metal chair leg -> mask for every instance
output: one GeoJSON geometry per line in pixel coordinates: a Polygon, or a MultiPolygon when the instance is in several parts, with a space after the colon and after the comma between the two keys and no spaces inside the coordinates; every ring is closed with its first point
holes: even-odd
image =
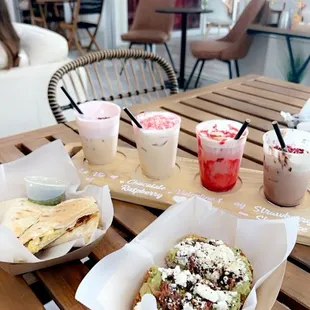
{"type": "Polygon", "coordinates": [[[168,43],[164,43],[164,45],[165,47],[169,58],[172,66],[175,73],[177,73],[177,72],[172,56],[169,48],[167,44],[168,43]]]}
{"type": "Polygon", "coordinates": [[[237,58],[235,61],[234,59],[236,72],[237,77],[240,77],[240,74],[238,61],[237,58]]]}
{"type": "Polygon", "coordinates": [[[199,80],[200,80],[200,78],[205,62],[205,60],[202,60],[201,66],[199,72],[195,85],[195,88],[197,88],[199,80]]]}
{"type": "Polygon", "coordinates": [[[190,84],[196,69],[198,65],[201,60],[199,59],[198,59],[195,64],[189,78],[187,83],[184,88],[184,92],[187,90],[190,84]]]}
{"type": "Polygon", "coordinates": [[[231,61],[227,61],[229,72],[229,79],[232,79],[232,72],[231,61]]]}

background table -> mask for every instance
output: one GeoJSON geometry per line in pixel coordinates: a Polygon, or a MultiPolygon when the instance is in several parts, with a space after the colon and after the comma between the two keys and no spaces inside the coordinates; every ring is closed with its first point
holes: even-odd
{"type": "Polygon", "coordinates": [[[299,39],[303,39],[310,40],[310,33],[304,32],[299,32],[295,30],[271,27],[258,24],[252,24],[248,29],[248,34],[264,34],[285,37],[288,50],[289,54],[290,63],[292,70],[294,82],[299,83],[300,77],[304,71],[307,67],[310,61],[310,52],[309,55],[300,66],[299,68],[296,68],[296,61],[294,55],[292,46],[291,41],[292,38],[299,39]]]}
{"type": "Polygon", "coordinates": [[[214,11],[200,8],[159,8],[161,9],[156,9],[156,12],[160,13],[173,14],[181,14],[182,18],[181,21],[181,56],[180,65],[179,86],[182,90],[183,89],[185,85],[185,76],[186,56],[186,52],[187,32],[187,28],[188,14],[202,14],[211,13],[214,11]]]}
{"type": "MultiPolygon", "coordinates": [[[[243,167],[262,170],[263,155],[262,150],[262,136],[264,132],[272,127],[271,121],[275,119],[284,124],[278,112],[282,110],[296,114],[310,96],[310,87],[270,79],[265,77],[248,76],[242,78],[228,81],[166,98],[147,105],[137,105],[132,109],[136,113],[145,110],[159,109],[174,112],[182,117],[182,121],[178,155],[192,158],[197,156],[197,148],[195,136],[195,127],[199,122],[210,119],[226,118],[241,121],[249,117],[252,121],[244,158],[242,163],[243,167]]],[[[146,207],[114,200],[115,214],[113,224],[99,245],[90,256],[89,260],[84,264],[78,261],[45,269],[30,275],[13,277],[0,270],[0,309],[22,310],[26,308],[32,310],[43,309],[42,303],[51,297],[61,309],[79,310],[85,308],[74,299],[77,287],[89,270],[98,260],[120,248],[130,241],[154,220],[161,212],[146,207]]],[[[280,294],[273,310],[287,309],[280,303],[287,305],[292,309],[310,309],[310,247],[300,245],[296,245],[289,259],[280,294]]],[[[72,142],[79,142],[75,122],[61,124],[6,138],[0,140],[0,162],[5,163],[27,155],[39,147],[60,138],[65,145],[72,142]]],[[[126,115],[122,113],[119,144],[123,146],[135,147],[132,128],[126,115]]]]}

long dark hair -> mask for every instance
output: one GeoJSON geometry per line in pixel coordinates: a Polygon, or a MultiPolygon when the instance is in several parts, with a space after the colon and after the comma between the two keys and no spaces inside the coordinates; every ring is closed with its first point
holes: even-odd
{"type": "Polygon", "coordinates": [[[7,54],[8,58],[8,64],[6,70],[19,65],[19,59],[20,43],[20,39],[15,30],[12,24],[6,3],[6,0],[0,0],[0,43],[4,48],[7,54]]]}

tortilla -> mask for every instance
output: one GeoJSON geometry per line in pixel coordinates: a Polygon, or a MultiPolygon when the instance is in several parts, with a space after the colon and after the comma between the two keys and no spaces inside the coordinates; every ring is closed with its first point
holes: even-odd
{"type": "Polygon", "coordinates": [[[0,203],[1,212],[5,212],[3,216],[0,224],[12,230],[15,234],[18,237],[23,234],[26,230],[39,221],[39,218],[46,209],[39,205],[31,202],[26,198],[17,198],[19,199],[14,199],[6,201],[0,203]]]}
{"type": "Polygon", "coordinates": [[[49,244],[46,248],[48,248],[67,242],[83,238],[85,244],[89,243],[90,240],[93,234],[96,230],[98,228],[100,217],[99,213],[97,213],[87,216],[81,218],[82,221],[77,222],[74,227],[70,228],[67,228],[66,232],[60,237],[53,242],[49,244]]]}
{"type": "MultiPolygon", "coordinates": [[[[42,213],[39,218],[37,223],[33,225],[20,236],[20,241],[34,254],[41,250],[54,241],[69,232],[68,230],[75,227],[79,220],[87,216],[99,213],[98,207],[94,198],[90,197],[83,197],[85,198],[73,199],[63,202],[56,206],[51,208],[47,211],[42,213]]],[[[73,228],[70,234],[62,239],[68,242],[68,238],[85,233],[86,235],[86,239],[89,238],[89,233],[90,229],[94,229],[96,222],[98,227],[99,218],[98,221],[93,220],[87,225],[87,220],[81,229],[80,227],[75,233],[73,228]]],[[[62,243],[61,241],[56,244],[62,243]]]]}

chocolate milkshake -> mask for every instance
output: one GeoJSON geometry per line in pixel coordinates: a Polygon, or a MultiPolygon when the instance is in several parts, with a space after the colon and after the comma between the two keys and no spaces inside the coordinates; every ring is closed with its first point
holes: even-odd
{"type": "Polygon", "coordinates": [[[267,199],[277,205],[285,207],[292,207],[300,204],[307,190],[310,177],[310,134],[302,131],[290,129],[282,129],[281,132],[288,149],[288,152],[284,152],[280,147],[276,135],[274,131],[270,131],[265,134],[263,138],[264,144],[264,192],[267,199]]]}

